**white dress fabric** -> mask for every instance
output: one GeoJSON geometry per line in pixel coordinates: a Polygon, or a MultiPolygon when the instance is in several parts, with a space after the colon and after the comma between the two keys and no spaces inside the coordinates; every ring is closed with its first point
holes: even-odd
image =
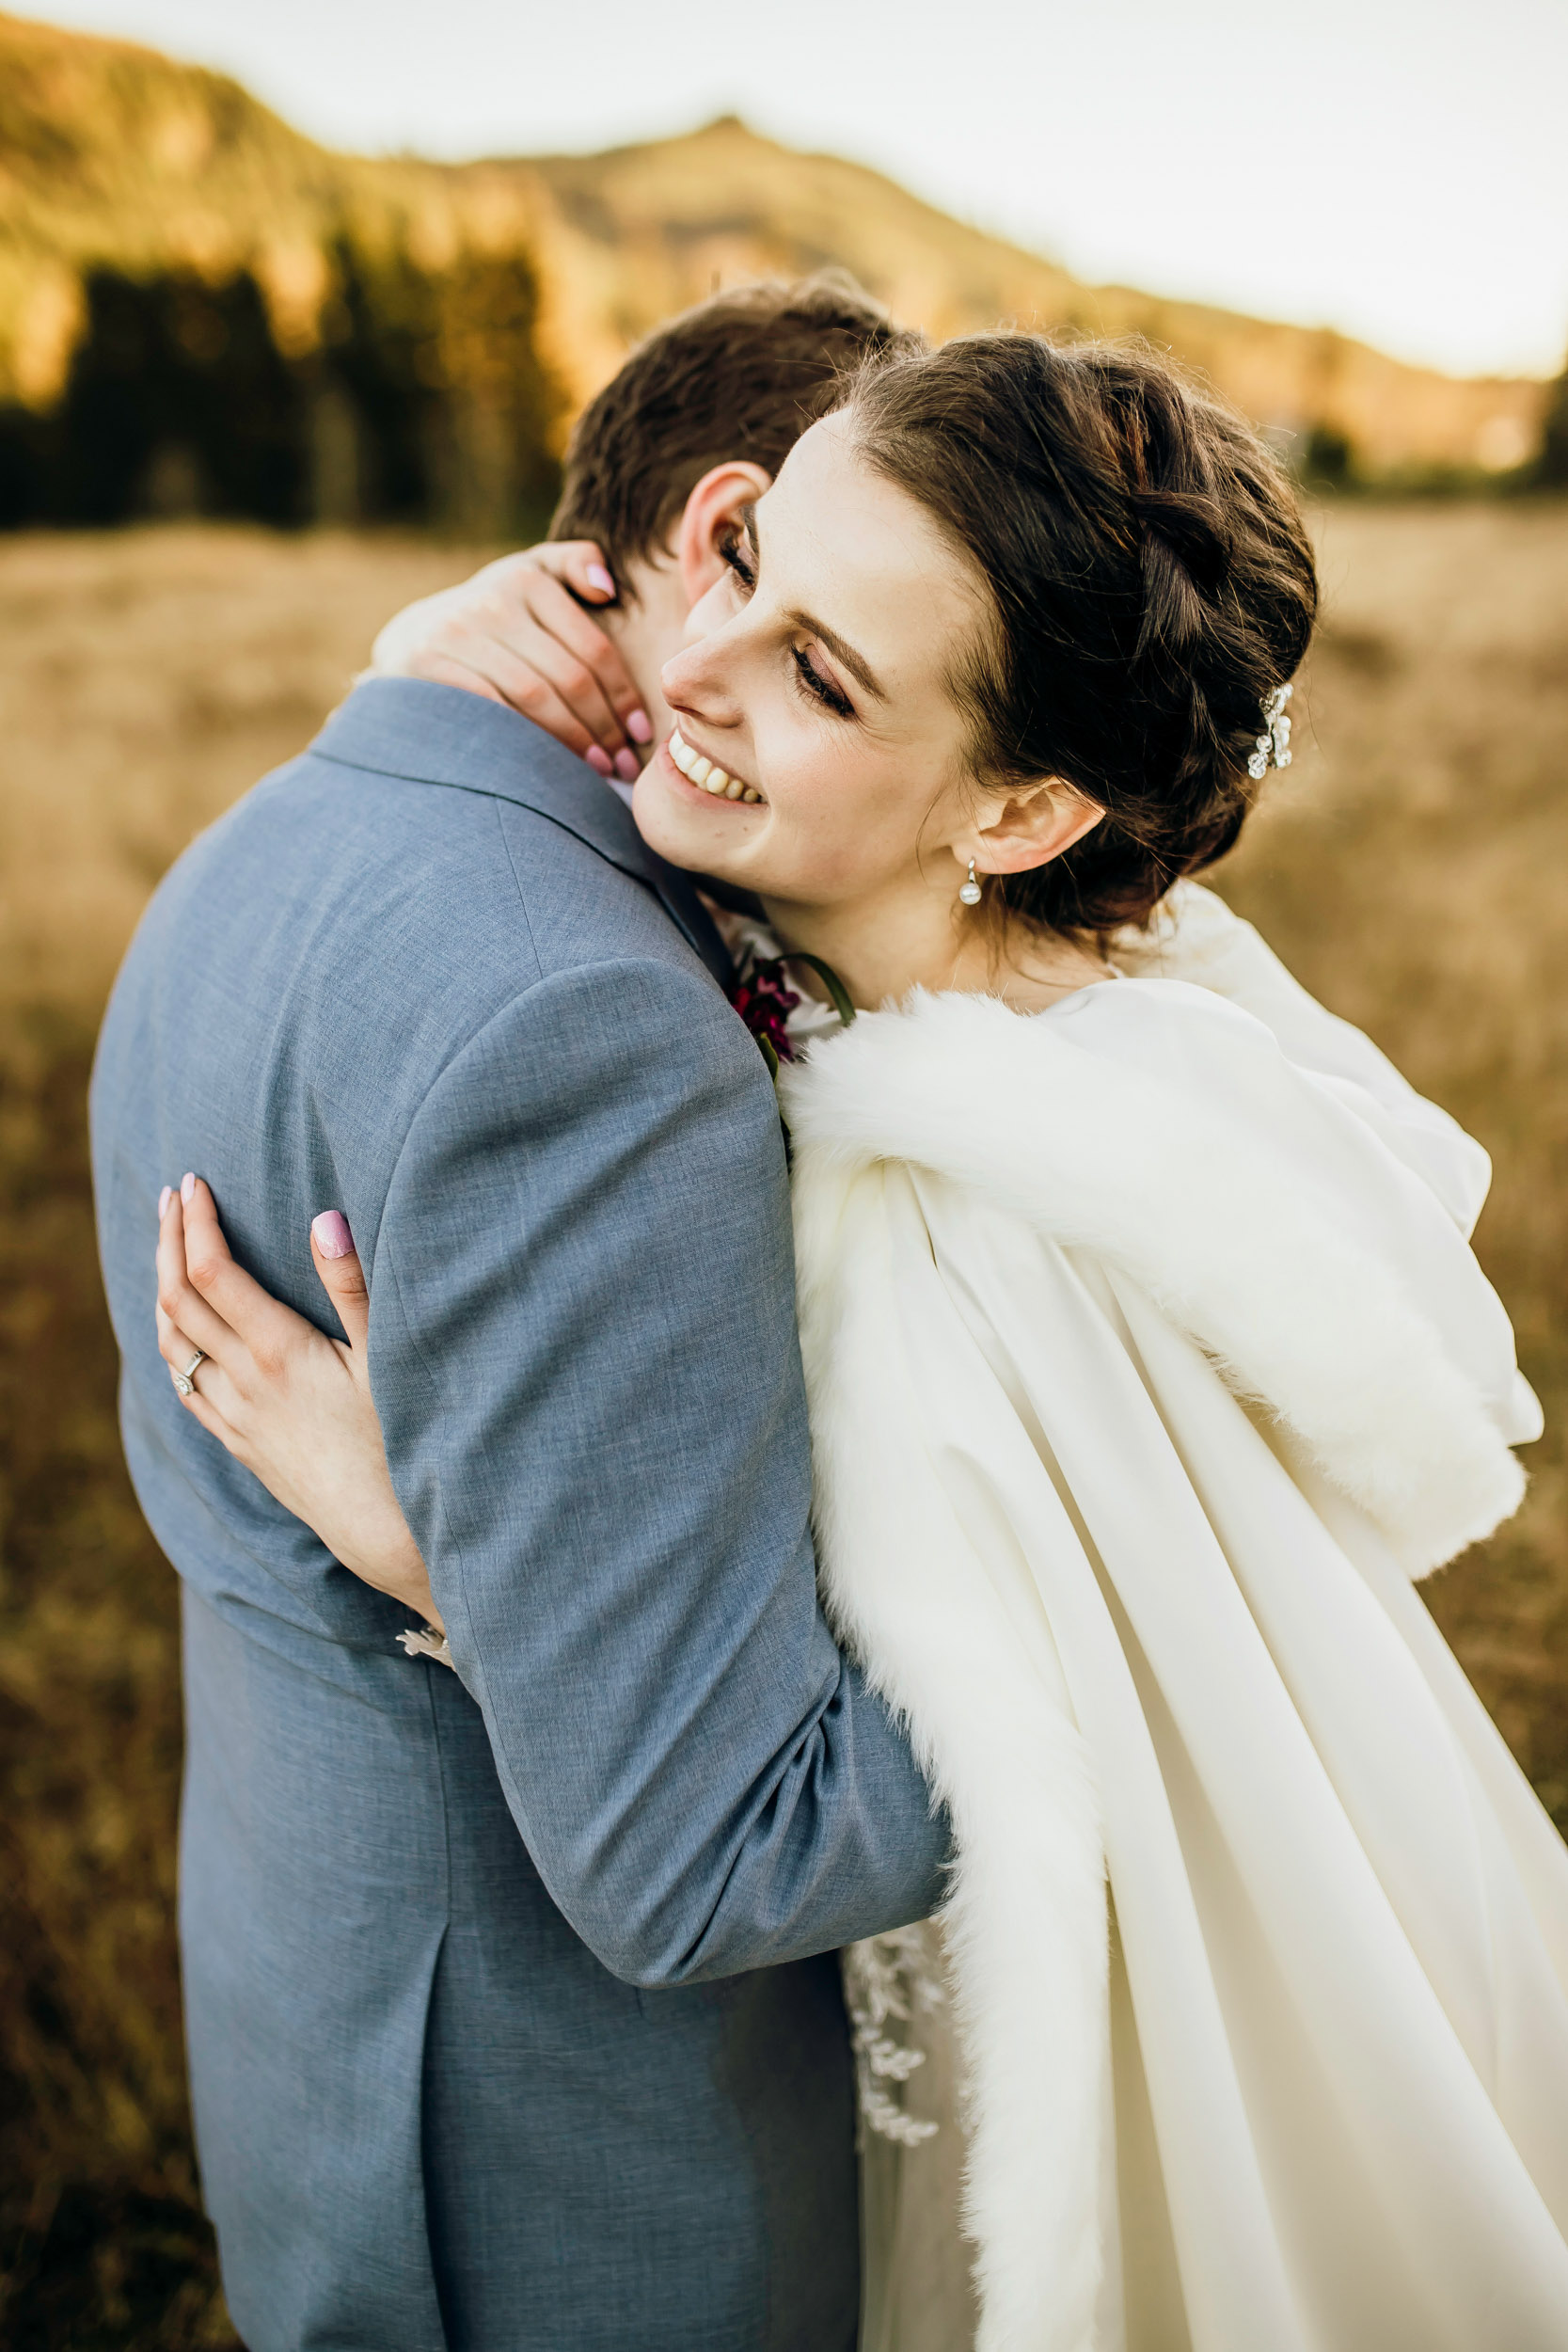
{"type": "Polygon", "coordinates": [[[1467,1247],[1488,1176],[1485,1155],[1355,1033],[1323,1011],[1212,894],[1185,886],[1149,939],[1118,947],[1122,977],[1023,1018],[991,998],[920,996],[814,1042],[780,1082],[792,1139],[802,1342],[812,1407],[823,1589],[838,1632],[897,1709],[954,1820],[958,1859],[941,1922],[851,1955],[848,1977],[864,2078],[883,2113],[864,2134],[867,2294],[862,2352],[1536,2352],[1568,2347],[1568,1857],[1411,1585],[1514,1509],[1523,1481],[1509,1447],[1540,1434],[1505,1315],[1467,1247]]]}

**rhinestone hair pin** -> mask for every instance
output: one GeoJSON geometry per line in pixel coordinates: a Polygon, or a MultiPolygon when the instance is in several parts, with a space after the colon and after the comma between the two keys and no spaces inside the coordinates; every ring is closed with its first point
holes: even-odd
{"type": "Polygon", "coordinates": [[[1255,781],[1261,780],[1271,767],[1282,770],[1291,764],[1292,755],[1290,748],[1291,723],[1285,708],[1293,694],[1293,684],[1286,683],[1275,689],[1261,706],[1265,731],[1257,736],[1255,749],[1247,762],[1247,772],[1255,781]]]}

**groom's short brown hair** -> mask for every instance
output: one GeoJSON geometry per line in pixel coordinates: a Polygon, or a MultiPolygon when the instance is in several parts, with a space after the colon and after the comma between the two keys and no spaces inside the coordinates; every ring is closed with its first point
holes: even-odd
{"type": "Polygon", "coordinates": [[[842,383],[869,358],[924,348],[924,338],[896,327],[883,310],[845,274],[827,272],[800,281],[750,283],[723,292],[661,326],[642,342],[578,419],[566,456],[562,492],[549,531],[551,539],[594,539],[619,580],[628,560],[648,560],[670,544],[690,491],[706,471],[726,461],[746,459],[775,474],[801,432],[838,403],[842,383]]]}

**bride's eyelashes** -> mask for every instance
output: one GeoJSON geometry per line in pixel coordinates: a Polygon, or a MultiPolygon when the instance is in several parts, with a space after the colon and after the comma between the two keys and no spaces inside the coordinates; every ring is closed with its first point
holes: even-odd
{"type": "MultiPolygon", "coordinates": [[[[816,704],[842,718],[853,718],[854,707],[834,682],[816,667],[807,647],[797,647],[790,649],[799,689],[816,704]]],[[[732,528],[719,540],[717,551],[747,596],[755,589],[757,575],[755,563],[739,532],[732,528]]]]}
{"type": "Polygon", "coordinates": [[[718,554],[748,595],[753,590],[756,582],[756,570],[753,563],[743,547],[739,532],[732,528],[719,540],[718,554]]]}
{"type": "Polygon", "coordinates": [[[798,681],[802,691],[820,706],[832,710],[837,716],[847,719],[855,716],[853,706],[838,688],[814,665],[807,648],[796,647],[791,650],[798,681]]]}

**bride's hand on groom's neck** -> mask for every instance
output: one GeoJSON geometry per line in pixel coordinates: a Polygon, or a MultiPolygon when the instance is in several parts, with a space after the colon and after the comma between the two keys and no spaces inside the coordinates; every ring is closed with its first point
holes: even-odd
{"type": "Polygon", "coordinates": [[[187,1410],[289,1510],[310,1526],[341,1566],[440,1625],[425,1568],[392,1486],[366,1367],[370,1303],[363,1272],[347,1222],[337,1210],[319,1215],[310,1231],[315,1268],[348,1338],[335,1342],[262,1288],[236,1263],[228,1247],[212,1194],[205,1183],[189,1174],[161,1200],[158,1248],[158,1341],[187,1410]]]}
{"type": "Polygon", "coordinates": [[[410,605],[387,624],[374,643],[370,675],[411,676],[447,684],[511,707],[543,728],[602,774],[634,783],[653,731],[642,698],[618,646],[585,608],[616,609],[619,594],[596,544],[578,541],[547,544],[500,558],[460,585],[410,605]]]}

